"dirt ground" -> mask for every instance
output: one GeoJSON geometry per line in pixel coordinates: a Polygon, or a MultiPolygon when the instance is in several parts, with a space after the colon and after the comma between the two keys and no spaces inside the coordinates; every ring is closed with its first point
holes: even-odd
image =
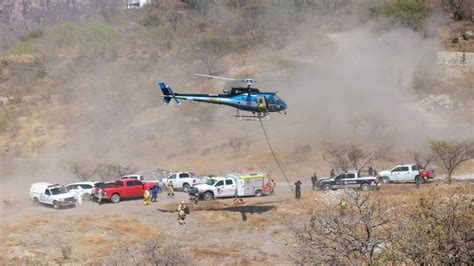
{"type": "MultiPolygon", "coordinates": [[[[288,185],[280,181],[275,195],[254,198],[244,198],[244,204],[234,206],[233,199],[221,199],[208,202],[200,202],[196,205],[189,203],[191,213],[187,216],[185,225],[179,225],[175,209],[180,201],[189,199],[185,193],[177,192],[174,199],[168,199],[164,193],[159,194],[158,201],[150,206],[144,206],[141,199],[125,200],[117,204],[108,203],[100,205],[88,201],[77,207],[59,210],[44,206],[32,206],[26,198],[21,198],[19,205],[14,207],[2,204],[1,211],[0,240],[0,262],[7,264],[27,263],[31,262],[52,264],[71,263],[87,264],[104,263],[118,251],[130,246],[152,240],[156,240],[164,246],[173,245],[181,248],[193,263],[200,265],[233,264],[258,265],[271,263],[276,264],[291,264],[291,256],[295,247],[293,231],[305,225],[309,221],[308,210],[313,209],[317,211],[320,204],[327,204],[337,206],[342,190],[325,192],[321,191],[311,191],[310,182],[303,183],[301,202],[295,200],[288,185]],[[69,250],[69,258],[65,259],[63,252],[65,248],[69,250]]],[[[424,185],[418,189],[412,184],[391,184],[382,186],[376,193],[387,200],[409,205],[415,203],[421,198],[436,194],[440,194],[462,187],[474,194],[474,183],[463,181],[449,185],[439,182],[424,185]]]]}

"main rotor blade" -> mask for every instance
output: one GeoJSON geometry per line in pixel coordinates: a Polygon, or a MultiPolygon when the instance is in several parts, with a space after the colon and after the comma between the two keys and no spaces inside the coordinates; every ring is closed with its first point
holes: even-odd
{"type": "Polygon", "coordinates": [[[238,79],[223,77],[215,76],[203,74],[198,74],[196,73],[193,75],[198,76],[211,78],[224,80],[235,81],[240,81],[240,79],[238,79]]]}
{"type": "Polygon", "coordinates": [[[283,82],[287,80],[279,79],[275,79],[273,80],[258,80],[258,82],[261,82],[259,83],[264,82],[283,82]]]}

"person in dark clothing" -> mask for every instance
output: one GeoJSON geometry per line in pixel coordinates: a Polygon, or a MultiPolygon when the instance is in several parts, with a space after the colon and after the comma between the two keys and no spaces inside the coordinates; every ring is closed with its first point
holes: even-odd
{"type": "Polygon", "coordinates": [[[157,184],[155,184],[152,189],[152,193],[151,200],[152,202],[156,202],[157,200],[157,196],[159,189],[157,184]]]}
{"type": "Polygon", "coordinates": [[[334,169],[331,169],[330,176],[331,177],[335,176],[335,172],[334,169]]]}
{"type": "Polygon", "coordinates": [[[373,176],[373,168],[374,167],[370,166],[368,168],[368,176],[373,176]]]}
{"type": "Polygon", "coordinates": [[[318,181],[316,171],[311,178],[312,185],[312,189],[315,190],[317,186],[318,181]]]}
{"type": "Polygon", "coordinates": [[[301,187],[302,183],[299,179],[295,184],[295,197],[296,199],[300,199],[301,197],[301,187]]]}

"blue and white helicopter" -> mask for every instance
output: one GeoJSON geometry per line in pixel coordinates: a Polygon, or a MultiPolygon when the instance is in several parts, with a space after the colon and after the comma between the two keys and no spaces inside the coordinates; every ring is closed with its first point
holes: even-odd
{"type": "Polygon", "coordinates": [[[164,81],[158,80],[157,82],[163,93],[163,101],[164,105],[168,105],[173,98],[179,106],[181,104],[179,100],[184,100],[201,102],[231,106],[237,109],[237,113],[236,117],[247,120],[259,120],[263,118],[270,119],[269,113],[276,112],[286,114],[287,104],[276,95],[277,92],[261,92],[256,88],[251,85],[257,82],[256,80],[247,78],[243,79],[238,79],[223,77],[200,74],[194,74],[197,76],[232,81],[242,81],[246,83],[247,87],[232,87],[230,90],[226,89],[223,90],[223,94],[195,94],[175,93],[170,87],[166,85],[164,81]],[[241,111],[251,112],[253,115],[242,115],[241,111]]]}

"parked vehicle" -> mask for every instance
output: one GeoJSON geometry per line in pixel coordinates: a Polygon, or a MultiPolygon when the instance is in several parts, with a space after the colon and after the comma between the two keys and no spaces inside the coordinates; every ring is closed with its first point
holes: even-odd
{"type": "Polygon", "coordinates": [[[247,174],[233,173],[223,177],[217,177],[209,178],[205,184],[198,184],[193,187],[191,191],[193,194],[201,199],[207,200],[211,200],[215,198],[238,196],[262,196],[264,192],[263,186],[269,182],[268,174],[264,173],[255,173],[247,174]]]}
{"type": "Polygon", "coordinates": [[[30,199],[32,200],[34,205],[39,205],[40,203],[53,206],[55,209],[59,209],[60,207],[67,206],[75,206],[76,200],[73,194],[67,191],[65,187],[57,184],[53,184],[44,182],[39,182],[41,183],[36,183],[32,184],[29,194],[30,199]]]}
{"type": "MultiPolygon", "coordinates": [[[[116,180],[114,186],[108,186],[102,187],[103,191],[104,191],[104,195],[103,200],[109,200],[113,203],[118,203],[121,199],[126,198],[138,197],[142,197],[145,189],[152,188],[153,183],[142,183],[141,181],[134,179],[123,179],[119,180],[116,180]]],[[[98,195],[98,190],[101,188],[95,188],[94,191],[95,195],[98,195]]]]}
{"type": "Polygon", "coordinates": [[[397,182],[416,182],[418,178],[422,178],[422,180],[426,180],[433,179],[435,175],[433,170],[419,169],[417,165],[413,164],[409,164],[405,165],[398,165],[393,168],[389,170],[380,171],[377,176],[381,181],[382,183],[397,182]]]}
{"type": "Polygon", "coordinates": [[[95,201],[98,197],[98,192],[100,188],[103,188],[109,186],[113,186],[115,185],[115,181],[105,181],[101,182],[97,182],[95,183],[93,189],[92,187],[91,200],[95,201]]]}
{"type": "Polygon", "coordinates": [[[153,185],[158,185],[159,191],[159,192],[165,190],[166,186],[163,182],[157,179],[149,178],[143,175],[135,174],[128,174],[130,175],[125,175],[120,178],[123,179],[135,179],[140,181],[143,183],[153,183],[153,185]]]}
{"type": "Polygon", "coordinates": [[[364,191],[373,190],[378,188],[378,181],[377,177],[373,176],[358,176],[358,171],[350,171],[346,172],[340,173],[335,176],[327,178],[324,178],[319,181],[319,187],[324,190],[330,190],[342,188],[359,188],[364,191]]]}
{"type": "Polygon", "coordinates": [[[177,172],[179,173],[174,173],[168,176],[168,178],[164,178],[162,181],[166,187],[166,184],[167,186],[169,180],[171,180],[175,189],[181,189],[185,191],[183,192],[189,192],[190,188],[195,185],[200,184],[206,183],[209,177],[197,177],[194,173],[188,172],[177,172]]]}
{"type": "Polygon", "coordinates": [[[96,182],[90,182],[84,181],[86,182],[78,182],[67,185],[66,188],[68,191],[75,195],[76,200],[80,192],[81,193],[82,193],[82,200],[87,200],[85,201],[91,200],[92,195],[92,191],[96,182]],[[82,187],[82,191],[81,190],[82,187]]]}

